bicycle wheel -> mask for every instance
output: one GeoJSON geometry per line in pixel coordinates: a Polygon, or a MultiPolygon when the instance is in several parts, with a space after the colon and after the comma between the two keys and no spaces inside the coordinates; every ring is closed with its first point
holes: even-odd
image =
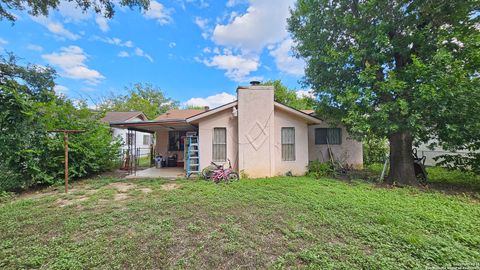
{"type": "Polygon", "coordinates": [[[227,182],[231,182],[238,181],[239,179],[239,175],[235,172],[231,172],[228,176],[227,182]]]}
{"type": "Polygon", "coordinates": [[[201,174],[203,179],[207,180],[211,180],[215,169],[217,169],[214,166],[210,165],[206,167],[202,170],[201,174]]]}

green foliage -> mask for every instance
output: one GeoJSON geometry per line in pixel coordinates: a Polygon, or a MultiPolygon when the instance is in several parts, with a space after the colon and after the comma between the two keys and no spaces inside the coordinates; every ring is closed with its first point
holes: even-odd
{"type": "Polygon", "coordinates": [[[387,157],[389,151],[388,142],[385,138],[380,138],[372,134],[369,134],[364,137],[362,141],[363,145],[363,161],[365,165],[368,165],[376,163],[383,163],[387,157]]]}
{"type": "Polygon", "coordinates": [[[130,87],[126,87],[127,94],[123,95],[122,94],[118,95],[112,94],[101,103],[98,107],[103,111],[139,111],[144,112],[148,119],[154,119],[154,118],[170,109],[178,108],[179,102],[166,97],[162,90],[158,87],[148,84],[137,83],[130,87]]]}
{"type": "MultiPolygon", "coordinates": [[[[376,0],[360,1],[298,0],[289,20],[289,29],[295,39],[297,55],[307,60],[305,85],[312,87],[320,98],[318,111],[332,121],[343,122],[352,134],[363,134],[368,131],[376,135],[400,142],[400,138],[411,138],[424,143],[433,138],[440,141],[444,149],[480,149],[480,115],[478,111],[480,104],[480,41],[478,1],[453,0],[449,1],[386,1],[376,0]]],[[[408,153],[411,149],[403,149],[398,153],[408,153]]],[[[409,142],[399,147],[409,147],[409,142]]],[[[398,163],[390,165],[395,167],[398,163]]]]}
{"type": "Polygon", "coordinates": [[[295,90],[288,89],[280,80],[276,80],[272,81],[267,81],[262,83],[262,85],[274,85],[274,97],[275,101],[294,108],[298,110],[302,110],[313,109],[315,103],[313,98],[305,96],[299,97],[295,90]]]}
{"type": "MultiPolygon", "coordinates": [[[[48,16],[51,9],[58,9],[60,1],[34,0],[36,1],[18,0],[0,0],[0,20],[5,19],[13,22],[17,19],[11,10],[13,9],[18,10],[23,10],[28,9],[29,13],[34,16],[48,16]]],[[[112,18],[115,12],[114,9],[116,3],[121,6],[133,8],[137,7],[145,10],[149,8],[149,0],[131,0],[113,1],[107,0],[101,1],[75,0],[68,0],[68,2],[75,2],[79,12],[88,12],[92,10],[97,13],[101,14],[107,18],[112,18]]]]}
{"type": "Polygon", "coordinates": [[[318,160],[314,160],[309,162],[307,175],[311,177],[313,177],[317,179],[321,178],[332,177],[336,176],[336,173],[335,168],[331,162],[321,162],[318,160]]]}
{"type": "Polygon", "coordinates": [[[0,191],[24,189],[34,185],[44,184],[50,185],[63,180],[64,172],[64,165],[63,134],[48,133],[48,130],[59,129],[85,129],[85,133],[70,135],[70,175],[72,179],[81,177],[110,168],[118,154],[120,143],[112,140],[109,128],[98,120],[99,115],[95,114],[86,107],[75,107],[72,102],[62,97],[55,96],[53,90],[55,73],[50,69],[44,69],[34,66],[23,67],[17,64],[15,57],[1,58],[0,65],[0,172],[0,191]],[[12,71],[8,73],[3,70],[12,71]]]}
{"type": "Polygon", "coordinates": [[[472,152],[464,155],[454,155],[456,154],[448,155],[442,155],[434,158],[438,163],[439,166],[445,167],[451,169],[451,170],[456,169],[466,172],[472,172],[476,174],[480,175],[480,153],[476,152],[472,152]]]}

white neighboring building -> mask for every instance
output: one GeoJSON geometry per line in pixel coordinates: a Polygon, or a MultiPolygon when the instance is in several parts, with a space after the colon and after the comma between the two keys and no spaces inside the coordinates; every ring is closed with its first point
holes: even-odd
{"type": "Polygon", "coordinates": [[[467,150],[458,150],[454,152],[446,150],[445,150],[439,146],[437,146],[432,149],[428,148],[428,145],[433,142],[438,142],[435,140],[431,140],[433,141],[430,141],[426,144],[420,144],[418,148],[417,147],[417,152],[419,157],[426,156],[425,165],[430,166],[437,166],[435,165],[444,159],[439,158],[436,162],[434,159],[435,157],[445,155],[459,155],[466,156],[471,152],[467,150]]]}
{"type": "MultiPolygon", "coordinates": [[[[134,122],[149,121],[143,112],[107,112],[104,118],[101,119],[103,122],[111,124],[111,123],[134,122]]],[[[140,156],[146,156],[150,155],[150,150],[153,143],[153,134],[142,132],[136,131],[136,147],[140,149],[140,156]]],[[[121,139],[123,143],[122,150],[126,151],[128,147],[127,144],[127,129],[124,129],[112,127],[112,135],[121,139]]]]}

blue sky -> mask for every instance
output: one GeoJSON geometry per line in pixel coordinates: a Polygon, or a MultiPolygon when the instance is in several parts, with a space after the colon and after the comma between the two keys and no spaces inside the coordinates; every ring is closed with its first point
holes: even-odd
{"type": "Polygon", "coordinates": [[[253,79],[263,80],[280,79],[289,87],[300,89],[298,82],[303,75],[304,62],[293,57],[290,50],[293,43],[286,29],[286,19],[289,15],[288,7],[293,5],[294,0],[230,0],[224,1],[202,0],[160,0],[151,2],[151,8],[145,12],[117,6],[115,16],[111,19],[106,19],[91,12],[83,13],[67,2],[61,4],[58,10],[52,11],[48,17],[32,17],[26,12],[14,11],[18,19],[13,25],[6,20],[0,21],[0,52],[12,51],[26,62],[53,66],[58,71],[57,90],[73,99],[86,98],[92,106],[110,93],[120,93],[124,91],[124,87],[137,82],[150,83],[160,87],[168,96],[180,101],[184,104],[217,106],[232,100],[237,86],[246,84],[253,79]]]}

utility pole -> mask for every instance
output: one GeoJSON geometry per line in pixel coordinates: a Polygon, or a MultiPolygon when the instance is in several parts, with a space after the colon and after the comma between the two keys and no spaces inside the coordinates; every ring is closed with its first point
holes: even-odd
{"type": "Polygon", "coordinates": [[[59,133],[63,133],[64,135],[64,170],[65,180],[65,193],[68,193],[68,188],[69,172],[68,155],[69,151],[68,144],[68,134],[71,133],[81,133],[85,131],[83,130],[51,130],[47,132],[59,133]]]}

